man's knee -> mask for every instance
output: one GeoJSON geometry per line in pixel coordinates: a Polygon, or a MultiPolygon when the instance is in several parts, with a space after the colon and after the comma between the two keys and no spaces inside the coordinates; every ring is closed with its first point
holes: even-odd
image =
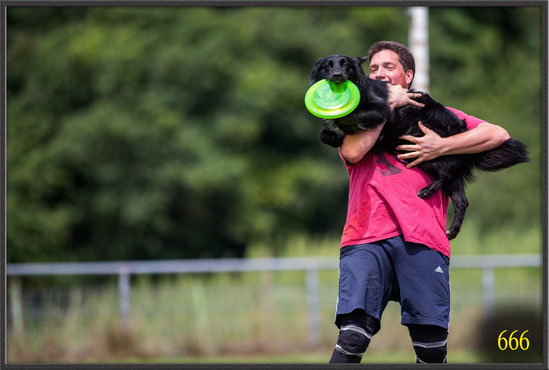
{"type": "Polygon", "coordinates": [[[409,330],[418,363],[445,363],[447,354],[447,330],[441,327],[430,325],[408,325],[409,330]]]}
{"type": "Polygon", "coordinates": [[[367,333],[362,327],[353,323],[351,323],[341,327],[340,332],[336,346],[340,351],[348,355],[352,355],[362,357],[368,346],[371,340],[371,334],[367,333]]]}
{"type": "Polygon", "coordinates": [[[340,329],[339,335],[335,349],[330,362],[352,362],[359,363],[361,360],[371,340],[372,335],[367,332],[358,322],[345,322],[340,329]]]}
{"type": "Polygon", "coordinates": [[[358,309],[348,314],[344,314],[338,317],[340,330],[338,340],[330,361],[331,363],[338,362],[350,362],[359,363],[370,342],[372,337],[379,329],[379,321],[375,318],[369,315],[363,310],[358,309]]]}

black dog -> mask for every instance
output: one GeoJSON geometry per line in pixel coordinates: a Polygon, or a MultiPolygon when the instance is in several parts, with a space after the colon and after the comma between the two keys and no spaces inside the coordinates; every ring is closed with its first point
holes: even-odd
{"type": "MultiPolygon", "coordinates": [[[[419,121],[442,137],[451,136],[468,130],[465,122],[425,93],[415,100],[425,105],[422,109],[411,105],[398,108],[391,113],[387,102],[387,83],[367,78],[360,65],[368,58],[352,58],[341,55],[334,55],[318,60],[311,74],[311,84],[323,78],[333,81],[343,82],[349,79],[359,87],[361,100],[356,110],[347,116],[334,120],[325,120],[325,126],[321,133],[321,142],[336,147],[341,146],[345,134],[353,134],[358,130],[367,130],[387,121],[373,150],[383,151],[396,155],[396,147],[403,142],[397,138],[404,135],[424,136],[418,125],[419,121]]],[[[424,199],[434,194],[439,188],[451,197],[454,209],[454,218],[450,227],[446,233],[449,240],[455,238],[460,231],[468,203],[465,193],[465,182],[473,180],[473,170],[497,171],[519,163],[528,162],[526,146],[516,139],[510,139],[498,147],[481,153],[441,156],[429,161],[423,162],[417,165],[435,180],[429,185],[418,191],[418,196],[424,199]]]]}
{"type": "MultiPolygon", "coordinates": [[[[465,183],[473,180],[473,171],[477,169],[487,171],[497,171],[521,163],[529,161],[526,146],[518,140],[510,138],[498,147],[479,153],[441,156],[429,161],[423,162],[417,165],[435,180],[426,187],[418,191],[418,196],[425,199],[434,194],[438,189],[442,189],[451,198],[454,209],[454,218],[447,232],[448,239],[454,239],[460,231],[468,203],[465,193],[465,183]]],[[[419,121],[442,137],[452,136],[468,130],[465,121],[459,119],[456,115],[434,100],[427,93],[422,93],[421,97],[413,99],[426,105],[422,108],[409,105],[395,109],[391,118],[384,127],[376,144],[377,150],[381,150],[397,155],[396,146],[405,143],[397,138],[404,135],[421,136],[425,135],[418,126],[419,121]]],[[[408,159],[407,163],[413,161],[408,159]]]]}
{"type": "Polygon", "coordinates": [[[342,145],[344,136],[348,134],[352,134],[360,130],[367,130],[375,127],[388,120],[391,111],[387,103],[388,91],[385,82],[378,81],[368,78],[362,69],[361,64],[369,58],[353,58],[343,55],[332,55],[318,60],[311,73],[309,86],[323,79],[337,83],[349,80],[359,88],[361,99],[356,109],[346,116],[336,119],[323,119],[324,127],[320,135],[320,140],[324,143],[336,148],[342,145]]]}

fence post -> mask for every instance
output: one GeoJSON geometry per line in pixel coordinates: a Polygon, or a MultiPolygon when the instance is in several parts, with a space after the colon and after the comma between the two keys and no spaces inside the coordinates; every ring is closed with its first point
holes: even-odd
{"type": "Polygon", "coordinates": [[[307,293],[308,315],[308,341],[310,345],[315,345],[319,343],[320,336],[319,297],[318,289],[319,291],[318,270],[316,269],[306,269],[306,287],[307,293]]]}
{"type": "Polygon", "coordinates": [[[485,318],[489,318],[492,316],[494,308],[494,270],[493,266],[484,265],[482,269],[482,281],[484,301],[484,314],[485,318]]]}
{"type": "Polygon", "coordinates": [[[203,283],[201,280],[191,286],[191,297],[193,309],[195,327],[196,332],[200,334],[196,337],[201,339],[198,340],[199,348],[201,349],[208,355],[213,355],[215,351],[215,343],[213,339],[212,334],[208,301],[203,283]]]}
{"type": "Polygon", "coordinates": [[[129,328],[130,312],[130,269],[128,265],[124,265],[120,268],[119,273],[118,287],[119,295],[119,304],[122,323],[124,328],[129,328]]]}
{"type": "Polygon", "coordinates": [[[24,333],[24,328],[22,296],[22,292],[21,281],[18,279],[12,279],[10,286],[9,292],[10,304],[12,319],[13,326],[15,335],[23,337],[24,333]]]}

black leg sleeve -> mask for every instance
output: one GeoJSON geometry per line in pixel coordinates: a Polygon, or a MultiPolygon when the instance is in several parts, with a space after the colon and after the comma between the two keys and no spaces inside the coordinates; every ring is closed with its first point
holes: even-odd
{"type": "Polygon", "coordinates": [[[433,325],[408,325],[408,327],[416,355],[416,363],[446,363],[447,349],[447,341],[448,331],[441,327],[433,325]]]}
{"type": "Polygon", "coordinates": [[[363,310],[356,310],[352,313],[347,315],[342,315],[339,335],[338,340],[329,363],[360,363],[361,360],[370,342],[372,337],[379,328],[379,324],[376,319],[368,315],[363,310]]]}

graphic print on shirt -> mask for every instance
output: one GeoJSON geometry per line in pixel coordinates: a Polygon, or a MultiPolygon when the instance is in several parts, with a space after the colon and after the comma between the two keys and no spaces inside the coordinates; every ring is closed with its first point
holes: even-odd
{"type": "Polygon", "coordinates": [[[383,176],[392,176],[402,172],[402,170],[390,163],[388,159],[385,157],[385,153],[377,153],[375,154],[374,155],[374,161],[375,161],[377,165],[376,170],[380,172],[383,176]]]}

